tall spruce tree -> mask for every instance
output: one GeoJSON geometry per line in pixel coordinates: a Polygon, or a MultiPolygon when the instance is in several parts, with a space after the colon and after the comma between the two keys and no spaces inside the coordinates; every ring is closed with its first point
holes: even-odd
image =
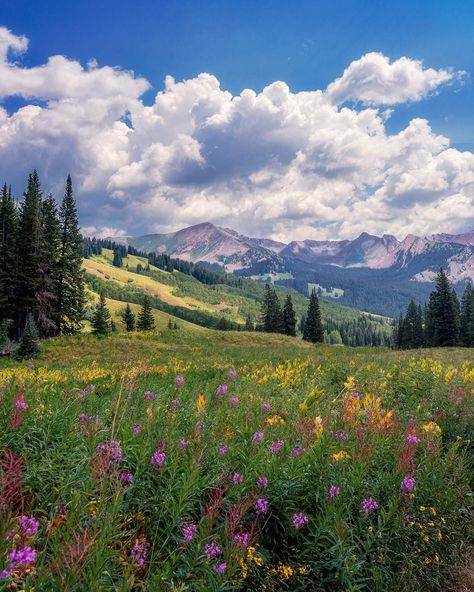
{"type": "Polygon", "coordinates": [[[10,192],[5,184],[2,191],[0,206],[0,322],[5,320],[14,321],[16,314],[15,282],[16,280],[16,249],[18,226],[18,214],[10,192]]]}
{"type": "Polygon", "coordinates": [[[251,316],[249,312],[246,317],[245,326],[245,330],[248,331],[254,331],[254,324],[251,316]]]}
{"type": "Polygon", "coordinates": [[[17,269],[16,296],[17,316],[16,320],[17,336],[26,324],[28,313],[37,314],[37,302],[36,297],[41,285],[40,261],[41,253],[41,218],[42,196],[38,174],[35,169],[29,176],[27,188],[20,206],[19,221],[19,229],[17,237],[17,269]]]}
{"type": "Polygon", "coordinates": [[[155,328],[155,324],[151,306],[150,299],[146,294],[143,300],[142,308],[139,314],[138,319],[137,326],[138,330],[143,331],[147,331],[151,330],[155,328]]]}
{"type": "Polygon", "coordinates": [[[307,314],[304,328],[303,339],[313,343],[324,342],[324,332],[321,320],[321,316],[319,302],[314,287],[311,292],[307,314]]]}
{"type": "Polygon", "coordinates": [[[280,302],[273,286],[266,284],[265,286],[264,299],[262,304],[261,319],[262,329],[266,332],[283,332],[283,315],[280,302]]]}
{"type": "Polygon", "coordinates": [[[104,336],[109,334],[112,330],[111,319],[110,313],[107,307],[105,297],[102,292],[100,295],[99,301],[96,305],[91,323],[92,327],[92,333],[99,336],[104,336]]]}
{"type": "Polygon", "coordinates": [[[123,262],[121,249],[116,247],[114,250],[113,255],[113,265],[116,267],[120,268],[123,266],[123,262]]]}
{"type": "Polygon", "coordinates": [[[82,238],[80,234],[76,206],[73,194],[71,176],[67,176],[65,194],[59,212],[61,242],[58,269],[57,289],[56,324],[58,333],[71,334],[79,332],[82,326],[81,322],[83,314],[85,300],[84,295],[84,275],[82,269],[82,238]]]}
{"type": "Polygon", "coordinates": [[[435,291],[431,293],[428,308],[429,345],[436,346],[454,346],[458,344],[459,340],[459,303],[444,271],[441,268],[436,278],[435,291]]]}
{"type": "Polygon", "coordinates": [[[460,343],[466,347],[470,347],[474,346],[474,336],[471,331],[471,321],[474,317],[474,291],[470,284],[467,284],[462,297],[461,304],[460,343]]]}
{"type": "Polygon", "coordinates": [[[127,332],[134,331],[135,327],[135,316],[131,308],[129,303],[127,303],[122,319],[125,326],[127,332]]]}
{"type": "Polygon", "coordinates": [[[287,335],[292,336],[296,336],[296,317],[292,301],[291,295],[288,294],[285,301],[283,309],[283,332],[287,335]]]}
{"type": "Polygon", "coordinates": [[[37,328],[32,314],[28,313],[25,326],[18,346],[14,353],[15,357],[20,360],[28,359],[36,356],[41,352],[38,344],[39,338],[37,328]]]}
{"type": "Polygon", "coordinates": [[[56,322],[57,316],[57,288],[60,247],[60,231],[57,208],[54,197],[50,195],[42,201],[41,218],[41,229],[39,263],[40,282],[36,296],[37,322],[41,336],[53,335],[57,330],[56,322]]]}

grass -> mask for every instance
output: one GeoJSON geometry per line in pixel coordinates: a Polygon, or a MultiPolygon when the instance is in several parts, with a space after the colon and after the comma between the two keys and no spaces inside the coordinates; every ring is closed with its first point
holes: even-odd
{"type": "Polygon", "coordinates": [[[17,589],[40,591],[216,591],[232,590],[353,591],[460,590],[456,579],[472,550],[472,453],[474,358],[471,350],[424,350],[413,352],[308,345],[300,340],[276,335],[205,330],[179,320],[179,331],[166,330],[168,315],[163,315],[160,330],[152,334],[118,333],[102,340],[89,335],[51,339],[43,344],[41,356],[32,362],[0,361],[0,451],[18,464],[16,469],[5,462],[0,469],[0,571],[8,568],[8,554],[26,544],[36,551],[36,559],[10,575],[17,589]],[[22,515],[35,517],[39,527],[27,542],[18,518],[22,515]],[[372,498],[379,507],[365,514],[362,501],[372,498]],[[400,490],[405,477],[414,478],[413,492],[400,490]],[[184,385],[175,385],[177,375],[184,377],[184,385]],[[235,381],[227,372],[236,369],[235,381]]]}

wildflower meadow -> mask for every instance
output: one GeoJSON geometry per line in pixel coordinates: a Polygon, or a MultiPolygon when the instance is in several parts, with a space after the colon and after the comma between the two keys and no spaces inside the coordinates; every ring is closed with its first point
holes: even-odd
{"type": "Polygon", "coordinates": [[[34,591],[121,591],[328,590],[360,591],[463,590],[463,569],[472,555],[472,515],[474,360],[467,350],[422,350],[414,354],[378,349],[358,349],[300,344],[280,336],[235,334],[174,336],[165,330],[157,337],[137,333],[116,335],[105,341],[89,336],[52,339],[33,363],[1,362],[0,377],[0,589],[34,591]]]}

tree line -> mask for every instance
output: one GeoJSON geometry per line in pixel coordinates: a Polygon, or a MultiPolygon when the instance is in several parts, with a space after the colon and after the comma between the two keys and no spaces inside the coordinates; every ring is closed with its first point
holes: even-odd
{"type": "Polygon", "coordinates": [[[30,336],[45,337],[61,334],[71,335],[81,330],[84,305],[84,279],[82,269],[82,238],[80,234],[76,206],[74,198],[71,177],[67,177],[64,195],[59,207],[51,194],[43,195],[37,171],[33,171],[28,177],[27,187],[19,203],[13,198],[11,190],[5,183],[1,191],[0,208],[0,317],[1,335],[4,343],[0,345],[0,350],[4,349],[6,340],[18,340],[26,329],[30,336]]]}
{"type": "Polygon", "coordinates": [[[399,349],[411,349],[423,347],[433,347],[456,346],[474,347],[474,289],[471,284],[467,284],[460,304],[457,294],[450,283],[444,270],[440,269],[436,279],[435,288],[430,294],[428,302],[423,308],[412,300],[409,304],[405,315],[400,314],[394,337],[394,345],[399,349]]]}
{"type": "MultiPolygon", "coordinates": [[[[262,306],[260,324],[256,329],[271,333],[279,333],[291,336],[296,336],[296,327],[297,323],[291,295],[287,294],[283,307],[282,307],[277,294],[273,286],[266,284],[262,306]]],[[[322,323],[319,302],[314,288],[310,295],[309,304],[303,331],[303,340],[314,343],[324,342],[324,331],[322,323]]]]}

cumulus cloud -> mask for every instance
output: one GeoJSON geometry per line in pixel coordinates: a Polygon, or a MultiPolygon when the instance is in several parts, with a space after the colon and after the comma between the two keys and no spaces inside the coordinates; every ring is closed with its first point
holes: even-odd
{"type": "Polygon", "coordinates": [[[403,57],[390,63],[389,58],[378,52],[372,52],[366,54],[359,59],[351,63],[345,70],[342,76],[329,85],[326,92],[331,101],[339,104],[348,101],[358,101],[370,105],[393,105],[409,101],[419,101],[435,91],[440,86],[463,78],[465,72],[459,71],[428,68],[424,68],[421,61],[403,57]]]}
{"type": "Polygon", "coordinates": [[[0,176],[20,188],[29,169],[36,166],[47,189],[60,191],[65,175],[71,170],[76,186],[81,219],[87,232],[104,235],[161,232],[208,220],[246,233],[286,240],[306,238],[351,238],[360,231],[398,234],[464,230],[474,225],[474,154],[451,149],[448,138],[434,133],[426,119],[414,119],[397,134],[387,134],[386,120],[390,113],[377,107],[423,98],[458,75],[453,72],[423,68],[421,63],[404,57],[392,63],[382,54],[368,54],[350,65],[341,77],[324,90],[294,93],[280,80],[257,92],[247,88],[235,96],[221,88],[218,79],[208,72],[178,83],[170,75],[150,106],[141,98],[150,83],[130,72],[91,63],[86,67],[63,56],[54,56],[43,65],[26,68],[17,59],[27,49],[27,40],[0,27],[0,97],[20,96],[28,103],[10,114],[0,106],[0,176]],[[343,106],[347,100],[355,101],[358,106],[343,106]]]}

